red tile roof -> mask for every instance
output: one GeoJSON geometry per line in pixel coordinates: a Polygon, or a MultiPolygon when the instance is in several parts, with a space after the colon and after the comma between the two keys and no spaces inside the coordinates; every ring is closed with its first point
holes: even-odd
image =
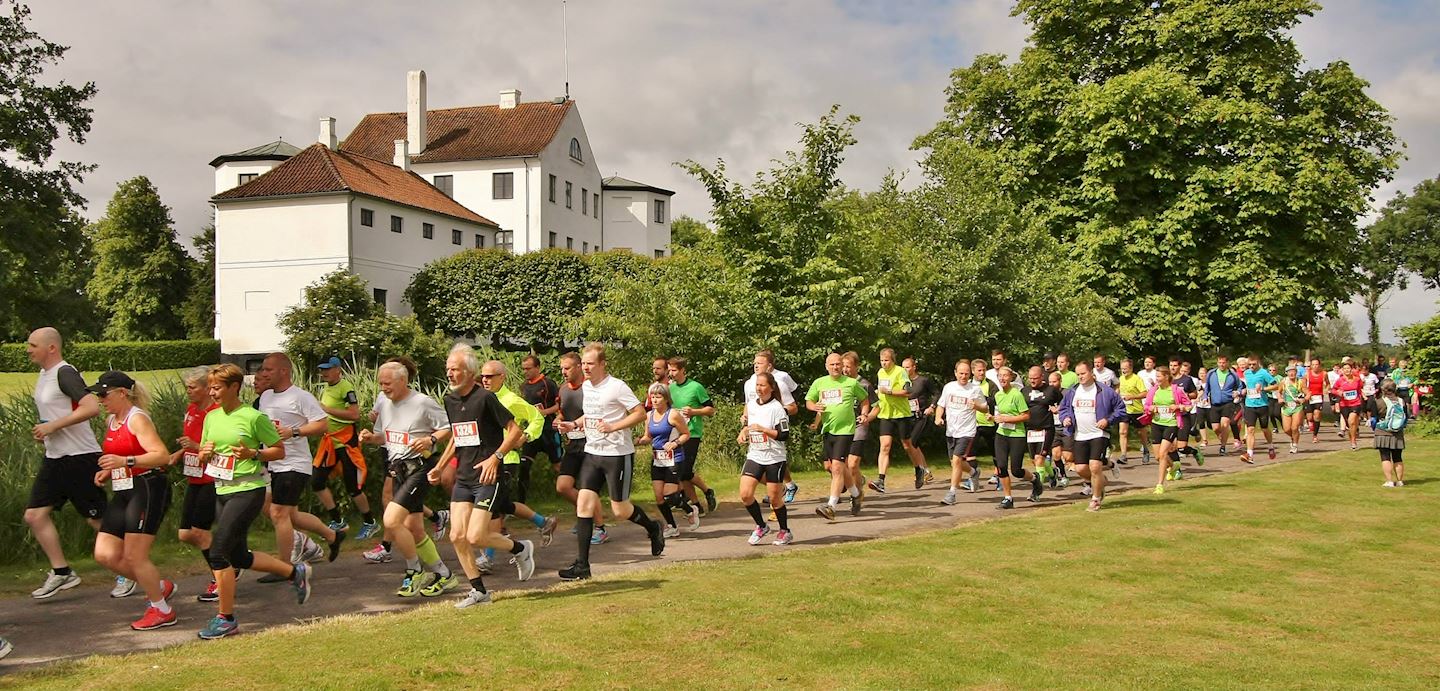
{"type": "Polygon", "coordinates": [[[308,147],[271,170],[244,184],[212,197],[216,202],[339,192],[350,192],[497,228],[498,224],[470,210],[444,194],[415,173],[403,170],[387,162],[343,151],[333,151],[318,143],[308,147]]]}
{"type": "MultiPolygon", "coordinates": [[[[511,109],[502,109],[497,105],[427,110],[427,145],[423,153],[412,158],[413,163],[435,163],[537,155],[553,140],[562,121],[573,105],[573,100],[560,103],[546,102],[522,103],[511,109]]],[[[393,154],[395,140],[407,138],[406,112],[367,114],[339,146],[341,150],[375,158],[387,158],[393,154]]]]}

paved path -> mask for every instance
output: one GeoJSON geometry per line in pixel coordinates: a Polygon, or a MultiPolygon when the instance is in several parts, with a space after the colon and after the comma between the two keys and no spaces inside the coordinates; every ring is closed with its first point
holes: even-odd
{"type": "MultiPolygon", "coordinates": [[[[803,486],[790,518],[797,541],[791,547],[749,546],[745,540],[754,524],[736,501],[726,502],[703,522],[700,531],[669,540],[664,557],[651,557],[643,532],[631,523],[612,525],[610,543],[592,549],[593,570],[597,577],[678,561],[726,559],[783,549],[801,549],[951,527],[961,523],[996,517],[1001,496],[997,491],[962,492],[957,506],[943,506],[939,501],[948,487],[948,477],[915,491],[908,464],[893,469],[890,494],[880,496],[870,491],[863,513],[852,518],[844,501],[836,522],[828,523],[813,512],[826,488],[803,486]]],[[[117,600],[106,597],[111,583],[90,581],[41,602],[23,596],[0,600],[0,630],[17,648],[0,666],[0,673],[93,654],[115,654],[197,642],[195,633],[215,612],[213,603],[199,603],[193,598],[208,584],[208,576],[181,577],[174,603],[180,615],[178,625],[157,631],[134,632],[127,625],[143,612],[143,594],[117,600]]],[[[288,585],[259,585],[251,573],[242,578],[237,609],[243,632],[344,614],[393,612],[452,598],[398,598],[393,594],[403,573],[403,563],[367,564],[353,548],[333,563],[316,565],[311,601],[299,608],[288,585]]],[[[557,531],[553,545],[538,550],[535,577],[521,585],[508,565],[486,578],[487,587],[500,592],[543,589],[559,583],[556,571],[574,560],[576,545],[566,523],[557,531]]],[[[1255,467],[1243,465],[1234,455],[1218,456],[1213,442],[1203,469],[1187,463],[1186,480],[1312,457],[1318,453],[1347,449],[1329,425],[1318,444],[1303,443],[1300,455],[1290,456],[1282,444],[1277,461],[1268,461],[1262,452],[1255,467]]],[[[1066,489],[1047,492],[1038,504],[1025,501],[1028,491],[1016,490],[1017,508],[1004,516],[1023,515],[1038,508],[1069,504],[1064,510],[1079,511],[1084,501],[1077,482],[1066,489]]],[[[1155,482],[1156,466],[1141,466],[1133,459],[1109,485],[1108,493],[1150,489],[1155,482]]],[[[528,525],[515,531],[520,539],[535,537],[528,525]]],[[[447,543],[442,550],[453,569],[456,562],[447,543]]],[[[1362,450],[1370,447],[1367,433],[1361,440],[1362,450]]]]}

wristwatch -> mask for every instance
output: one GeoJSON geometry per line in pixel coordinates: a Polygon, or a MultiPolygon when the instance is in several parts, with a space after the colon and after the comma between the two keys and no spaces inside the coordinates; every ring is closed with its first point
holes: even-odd
{"type": "Polygon", "coordinates": [[[438,441],[436,437],[432,434],[428,436],[432,449],[438,446],[438,441]]]}
{"type": "Polygon", "coordinates": [[[133,468],[136,464],[136,458],[133,456],[128,456],[126,459],[126,468],[133,468]]]}

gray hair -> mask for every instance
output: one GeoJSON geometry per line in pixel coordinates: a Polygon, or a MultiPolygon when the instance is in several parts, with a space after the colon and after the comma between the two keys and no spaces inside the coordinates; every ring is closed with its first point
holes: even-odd
{"type": "Polygon", "coordinates": [[[189,385],[197,382],[203,385],[207,384],[211,368],[208,366],[198,366],[184,372],[182,376],[182,380],[184,384],[189,385]]]}
{"type": "Polygon", "coordinates": [[[381,364],[377,370],[378,374],[388,373],[394,377],[398,377],[402,382],[409,383],[409,371],[404,365],[398,362],[388,362],[381,364]]]}
{"type": "Polygon", "coordinates": [[[467,344],[462,342],[454,344],[448,354],[453,357],[457,355],[461,356],[464,369],[473,375],[479,371],[480,365],[478,358],[473,348],[467,344]]]}

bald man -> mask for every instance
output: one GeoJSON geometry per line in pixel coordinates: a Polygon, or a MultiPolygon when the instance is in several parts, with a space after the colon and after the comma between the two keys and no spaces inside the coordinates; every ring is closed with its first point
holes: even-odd
{"type": "Polygon", "coordinates": [[[52,566],[45,581],[31,596],[36,599],[48,599],[58,592],[78,586],[80,579],[68,565],[51,514],[69,501],[94,529],[99,529],[99,518],[106,503],[105,492],[94,482],[101,450],[94,433],[87,422],[102,411],[98,398],[86,390],[86,384],[79,372],[63,359],[61,334],[53,328],[45,327],[32,331],[27,340],[27,356],[41,371],[34,393],[39,422],[32,429],[33,440],[44,445],[44,457],[32,488],[24,519],[52,566]]]}

